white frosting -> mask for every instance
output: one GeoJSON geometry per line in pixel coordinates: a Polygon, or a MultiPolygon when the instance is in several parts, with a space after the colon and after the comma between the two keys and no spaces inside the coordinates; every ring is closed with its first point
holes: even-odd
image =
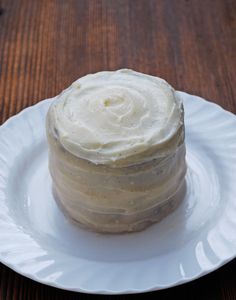
{"type": "MultiPolygon", "coordinates": [[[[167,82],[160,78],[140,73],[126,69],[115,71],[106,71],[85,76],[74,82],[71,86],[58,96],[57,100],[52,108],[52,113],[55,127],[57,131],[59,140],[65,149],[76,156],[90,161],[96,164],[116,164],[122,161],[126,165],[142,162],[147,159],[146,155],[142,155],[145,151],[149,151],[154,147],[159,147],[171,139],[181,125],[183,125],[183,114],[182,105],[177,96],[174,90],[167,82]]],[[[147,157],[152,160],[153,156],[159,155],[157,150],[147,157]]]]}

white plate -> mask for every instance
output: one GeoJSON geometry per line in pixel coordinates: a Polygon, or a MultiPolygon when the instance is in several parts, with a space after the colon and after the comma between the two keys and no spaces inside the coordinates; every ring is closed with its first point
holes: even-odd
{"type": "Polygon", "coordinates": [[[216,105],[197,97],[181,92],[185,107],[186,138],[188,171],[186,179],[187,185],[187,194],[181,206],[175,212],[164,219],[161,223],[154,225],[139,233],[122,235],[104,235],[92,233],[79,228],[69,222],[57,207],[51,192],[51,181],[47,165],[47,148],[44,125],[45,116],[52,99],[46,100],[26,109],[18,115],[11,118],[0,128],[0,256],[1,262],[18,272],[34,280],[63,289],[83,292],[108,294],[133,293],[162,289],[193,280],[216,269],[235,257],[236,251],[236,122],[235,116],[216,105]]]}

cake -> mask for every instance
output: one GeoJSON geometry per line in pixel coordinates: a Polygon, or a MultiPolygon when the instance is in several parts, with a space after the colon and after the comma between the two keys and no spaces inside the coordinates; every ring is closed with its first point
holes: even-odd
{"type": "Polygon", "coordinates": [[[184,113],[182,101],[173,88],[163,79],[126,69],[114,71],[105,71],[87,75],[79,79],[57,96],[51,105],[47,114],[46,129],[49,148],[49,168],[52,179],[53,191],[56,200],[63,212],[72,220],[84,227],[97,232],[116,233],[139,231],[153,223],[159,221],[172,212],[183,199],[183,189],[186,170],[184,134],[184,113]]]}

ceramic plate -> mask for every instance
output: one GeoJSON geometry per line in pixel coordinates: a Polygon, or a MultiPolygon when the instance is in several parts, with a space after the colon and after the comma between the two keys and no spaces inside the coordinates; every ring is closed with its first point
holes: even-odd
{"type": "Polygon", "coordinates": [[[187,191],[184,201],[178,209],[162,221],[139,233],[120,235],[101,235],[78,228],[65,218],[54,201],[51,189],[51,179],[48,171],[47,150],[44,123],[48,108],[53,99],[46,100],[24,110],[19,114],[9,119],[0,129],[0,256],[1,262],[21,274],[42,283],[64,289],[82,292],[107,294],[136,293],[166,288],[188,282],[215,270],[236,256],[236,186],[235,182],[236,166],[236,117],[217,105],[195,96],[179,92],[183,99],[185,108],[186,139],[188,172],[186,177],[187,191]]]}

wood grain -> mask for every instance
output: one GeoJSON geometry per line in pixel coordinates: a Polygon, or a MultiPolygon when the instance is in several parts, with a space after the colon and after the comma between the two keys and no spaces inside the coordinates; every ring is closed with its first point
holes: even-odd
{"type": "MultiPolygon", "coordinates": [[[[226,109],[236,113],[236,0],[230,0],[66,0],[2,0],[0,6],[0,124],[24,108],[46,98],[56,95],[74,80],[85,74],[102,70],[110,70],[126,67],[165,78],[177,89],[199,95],[221,105],[226,109]]],[[[185,299],[236,299],[236,260],[210,275],[188,284],[168,290],[137,296],[117,296],[113,299],[142,299],[151,295],[161,299],[171,299],[178,297],[185,299]]],[[[32,281],[21,276],[1,264],[0,269],[0,299],[87,299],[104,297],[78,294],[58,290],[32,281]]]]}

